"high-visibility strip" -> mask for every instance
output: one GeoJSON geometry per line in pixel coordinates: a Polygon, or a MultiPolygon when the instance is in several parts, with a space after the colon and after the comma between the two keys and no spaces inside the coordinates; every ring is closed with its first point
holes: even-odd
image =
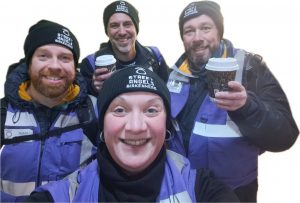
{"type": "Polygon", "coordinates": [[[86,136],[83,136],[82,144],[81,145],[80,162],[80,166],[85,166],[83,165],[88,164],[87,162],[92,156],[93,152],[93,148],[95,148],[95,147],[91,142],[86,136]]]}
{"type": "Polygon", "coordinates": [[[16,196],[21,196],[30,195],[31,192],[35,189],[36,183],[34,182],[32,182],[18,183],[6,180],[1,180],[1,191],[2,191],[11,195],[16,196]]]}
{"type": "Polygon", "coordinates": [[[170,156],[174,162],[174,163],[178,169],[179,171],[183,171],[182,170],[184,166],[184,161],[183,156],[173,151],[169,150],[167,150],[168,157],[169,156],[170,156]]]}
{"type": "Polygon", "coordinates": [[[195,126],[193,132],[194,134],[203,136],[208,137],[225,137],[223,138],[230,137],[240,137],[242,136],[238,128],[234,122],[232,121],[227,121],[227,123],[226,125],[208,124],[197,122],[196,121],[195,126]]]}
{"type": "Polygon", "coordinates": [[[162,200],[160,200],[160,203],[183,203],[181,202],[187,203],[191,203],[192,201],[187,191],[185,191],[172,195],[166,199],[162,200]]]}

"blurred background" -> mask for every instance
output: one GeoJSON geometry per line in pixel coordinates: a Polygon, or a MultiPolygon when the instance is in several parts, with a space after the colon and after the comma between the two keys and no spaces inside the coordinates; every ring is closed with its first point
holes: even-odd
{"type": "MultiPolygon", "coordinates": [[[[263,57],[285,91],[290,103],[293,114],[299,127],[300,123],[300,103],[298,77],[299,79],[299,61],[300,55],[299,46],[300,28],[298,19],[300,19],[300,7],[296,0],[275,1],[263,0],[215,0],[220,4],[224,18],[224,37],[232,41],[235,47],[259,54],[263,57]]],[[[81,49],[81,59],[99,48],[100,43],[108,40],[103,28],[102,16],[104,8],[113,0],[87,0],[83,1],[55,0],[48,1],[30,0],[23,1],[15,0],[0,1],[0,23],[1,27],[0,48],[1,65],[0,84],[0,97],[4,96],[4,88],[5,77],[8,66],[23,57],[23,44],[28,31],[29,27],[41,19],[48,19],[64,25],[71,29],[78,38],[81,49]]],[[[127,0],[138,9],[140,18],[140,31],[137,39],[144,45],[153,45],[159,47],[169,66],[172,66],[177,59],[183,52],[183,46],[180,38],[178,24],[180,14],[184,7],[192,1],[186,0],[175,1],[167,0],[154,0],[150,1],[134,0],[127,0]]],[[[277,153],[265,152],[259,159],[259,181],[258,202],[300,202],[299,188],[298,184],[300,180],[300,140],[298,139],[294,146],[285,152],[277,153]]]]}

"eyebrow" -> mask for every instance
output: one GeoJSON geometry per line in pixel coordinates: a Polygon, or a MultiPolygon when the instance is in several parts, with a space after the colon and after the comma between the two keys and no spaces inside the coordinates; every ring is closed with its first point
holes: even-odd
{"type": "MultiPolygon", "coordinates": [[[[160,96],[156,95],[155,94],[155,98],[153,98],[147,101],[147,103],[156,102],[156,101],[160,101],[164,104],[163,100],[160,96]]],[[[116,97],[115,100],[116,101],[125,101],[126,102],[125,98],[121,95],[120,95],[116,97]]]]}

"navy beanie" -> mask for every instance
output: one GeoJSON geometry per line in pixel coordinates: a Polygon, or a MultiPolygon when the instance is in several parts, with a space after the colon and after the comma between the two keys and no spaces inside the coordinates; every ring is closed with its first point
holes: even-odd
{"type": "Polygon", "coordinates": [[[57,23],[46,20],[40,20],[35,24],[30,27],[29,31],[24,44],[24,49],[26,64],[29,65],[32,56],[34,52],[38,47],[49,44],[56,44],[61,45],[65,47],[70,50],[73,54],[76,67],[80,56],[80,51],[79,44],[74,34],[67,28],[57,23]]]}
{"type": "Polygon", "coordinates": [[[179,26],[181,38],[183,37],[183,26],[185,22],[192,18],[197,17],[204,14],[210,17],[214,22],[219,32],[220,38],[221,39],[223,38],[224,28],[223,22],[223,18],[220,7],[216,2],[210,1],[196,1],[198,2],[193,2],[187,5],[182,12],[179,19],[179,26]]]}
{"type": "Polygon", "coordinates": [[[159,95],[162,99],[164,103],[166,109],[167,115],[167,128],[170,123],[170,94],[168,89],[165,83],[158,75],[147,68],[142,67],[138,66],[125,67],[127,68],[120,69],[114,72],[111,77],[104,81],[103,86],[98,96],[99,123],[99,127],[100,131],[103,131],[104,117],[106,111],[112,100],[121,94],[129,92],[136,92],[140,91],[145,92],[150,92],[159,95]]]}
{"type": "Polygon", "coordinates": [[[129,3],[125,1],[115,1],[107,6],[104,11],[103,14],[103,22],[106,35],[107,33],[107,28],[108,22],[111,16],[115,13],[123,13],[129,16],[132,20],[135,26],[137,34],[139,31],[139,17],[137,9],[129,3]]]}

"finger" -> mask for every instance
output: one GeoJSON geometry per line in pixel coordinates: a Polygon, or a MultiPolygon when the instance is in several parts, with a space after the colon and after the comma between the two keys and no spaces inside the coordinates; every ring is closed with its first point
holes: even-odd
{"type": "Polygon", "coordinates": [[[239,83],[240,82],[235,81],[231,81],[227,83],[229,84],[228,85],[230,89],[230,91],[239,92],[243,91],[244,90],[245,90],[244,86],[239,83]]]}
{"type": "Polygon", "coordinates": [[[101,88],[102,90],[103,82],[104,81],[94,81],[94,83],[93,84],[97,91],[98,89],[98,92],[101,88]]]}
{"type": "Polygon", "coordinates": [[[95,76],[100,75],[101,75],[109,72],[110,71],[106,68],[97,68],[96,70],[95,68],[94,75],[97,75],[95,76]]]}
{"type": "Polygon", "coordinates": [[[104,81],[110,77],[112,73],[113,72],[107,72],[105,73],[104,73],[97,75],[94,74],[93,76],[93,80],[97,81],[101,82],[99,81],[104,81]]]}
{"type": "Polygon", "coordinates": [[[216,99],[215,102],[218,107],[225,110],[229,111],[233,111],[239,109],[242,105],[239,101],[235,100],[220,100],[216,99]]]}
{"type": "Polygon", "coordinates": [[[226,100],[230,101],[235,100],[243,100],[247,98],[247,95],[245,91],[241,91],[243,92],[219,92],[215,94],[215,98],[221,100],[226,100]]]}

